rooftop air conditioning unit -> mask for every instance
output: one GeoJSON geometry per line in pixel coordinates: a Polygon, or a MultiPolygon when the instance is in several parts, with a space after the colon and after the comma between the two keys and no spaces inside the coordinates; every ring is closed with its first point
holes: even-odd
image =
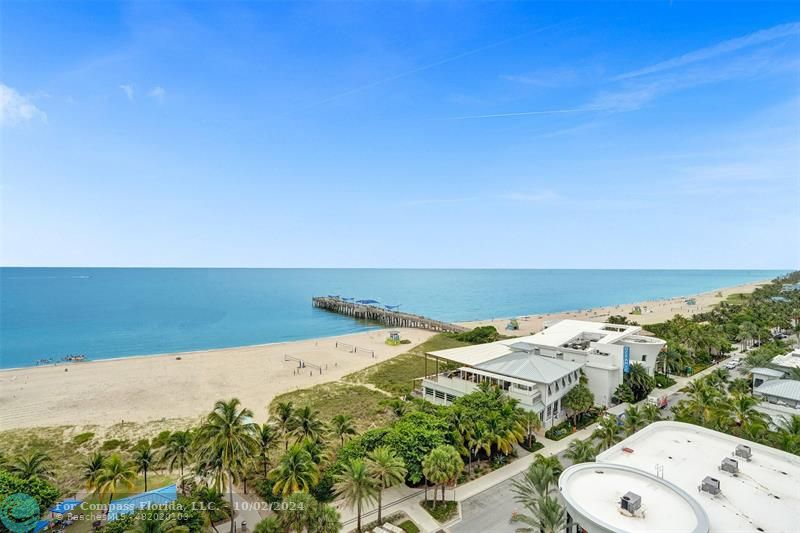
{"type": "Polygon", "coordinates": [[[636,511],[640,509],[641,505],[641,497],[633,492],[628,491],[620,500],[620,505],[622,509],[632,514],[636,513],[636,511]]]}
{"type": "Polygon", "coordinates": [[[703,480],[700,489],[701,491],[706,492],[713,495],[717,495],[721,492],[720,485],[720,481],[716,479],[709,476],[706,476],[703,480]]]}
{"type": "Polygon", "coordinates": [[[735,453],[736,456],[741,457],[749,461],[752,456],[752,452],[750,447],[746,445],[740,444],[736,446],[735,453]]]}
{"type": "Polygon", "coordinates": [[[730,458],[724,458],[720,467],[721,470],[727,472],[731,474],[737,474],[739,470],[738,466],[738,462],[734,459],[730,458]]]}

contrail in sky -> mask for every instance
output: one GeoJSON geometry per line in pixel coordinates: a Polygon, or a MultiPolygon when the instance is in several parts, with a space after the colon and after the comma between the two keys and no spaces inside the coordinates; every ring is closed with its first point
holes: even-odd
{"type": "Polygon", "coordinates": [[[587,111],[587,108],[574,108],[572,109],[547,110],[524,112],[519,112],[503,113],[480,115],[453,117],[447,118],[443,120],[463,120],[489,118],[522,116],[537,115],[543,115],[564,114],[582,112],[587,111]]]}
{"type": "Polygon", "coordinates": [[[421,72],[479,53],[489,49],[497,47],[522,38],[531,35],[543,32],[576,20],[577,19],[573,18],[568,20],[541,27],[492,43],[446,58],[418,67],[378,80],[362,85],[334,95],[301,108],[300,111],[304,111],[339,99],[343,97],[387,83],[421,72]]]}

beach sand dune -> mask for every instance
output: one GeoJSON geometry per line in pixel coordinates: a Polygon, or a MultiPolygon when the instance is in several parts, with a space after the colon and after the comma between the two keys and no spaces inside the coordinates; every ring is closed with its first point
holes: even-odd
{"type": "MultiPolygon", "coordinates": [[[[111,426],[123,421],[144,422],[169,418],[197,417],[209,411],[216,400],[236,397],[253,410],[257,421],[267,419],[266,407],[275,396],[290,391],[337,380],[348,374],[407,351],[409,345],[390,347],[385,344],[386,329],[350,335],[305,341],[145,357],[138,357],[64,365],[0,371],[0,429],[66,425],[88,425],[111,426]],[[337,341],[374,351],[374,357],[367,351],[349,352],[336,347],[337,341]],[[298,368],[298,361],[285,361],[286,354],[310,364],[304,368],[298,368]],[[321,373],[310,365],[322,367],[321,373]]],[[[730,294],[750,292],[760,284],[756,283],[694,295],[695,305],[688,305],[686,297],[578,311],[519,317],[520,331],[510,332],[505,329],[509,319],[498,319],[468,323],[469,327],[492,323],[501,333],[526,335],[540,331],[546,322],[569,318],[603,321],[611,315],[623,315],[644,325],[665,320],[678,313],[690,315],[707,310],[730,294]],[[636,304],[642,309],[642,315],[631,314],[636,304]]],[[[432,332],[402,328],[401,335],[416,345],[432,337],[432,332]]]]}

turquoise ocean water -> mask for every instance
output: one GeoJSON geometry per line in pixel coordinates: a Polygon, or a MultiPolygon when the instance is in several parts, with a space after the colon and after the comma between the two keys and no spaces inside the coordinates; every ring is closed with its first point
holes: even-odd
{"type": "Polygon", "coordinates": [[[0,368],[29,366],[42,357],[59,359],[65,355],[81,353],[93,359],[217,348],[303,339],[362,331],[373,327],[311,307],[312,295],[340,295],[402,305],[401,309],[448,321],[462,321],[580,309],[690,294],[782,275],[785,271],[567,270],[246,269],[0,268],[0,368]]]}

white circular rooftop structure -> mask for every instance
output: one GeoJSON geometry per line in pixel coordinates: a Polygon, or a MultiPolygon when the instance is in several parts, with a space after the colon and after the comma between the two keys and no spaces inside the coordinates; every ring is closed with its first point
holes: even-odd
{"type": "Polygon", "coordinates": [[[686,492],[670,482],[638,469],[622,465],[606,463],[583,463],[567,468],[559,478],[559,487],[573,521],[590,533],[631,532],[709,533],[709,519],[702,507],[686,492]],[[626,506],[630,505],[630,511],[623,508],[623,497],[626,506]]]}

